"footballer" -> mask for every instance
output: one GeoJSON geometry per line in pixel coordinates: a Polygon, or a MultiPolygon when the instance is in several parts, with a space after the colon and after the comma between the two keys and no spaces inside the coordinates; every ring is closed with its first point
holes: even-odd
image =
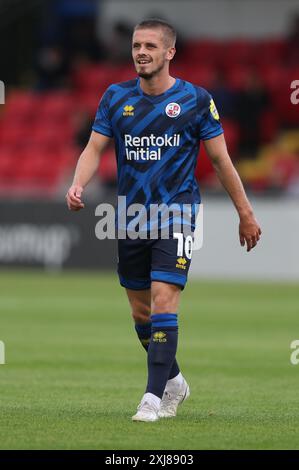
{"type": "MultiPolygon", "coordinates": [[[[73,182],[66,196],[69,209],[75,211],[85,208],[82,199],[84,189],[97,170],[100,157],[110,140],[114,139],[117,162],[118,195],[126,197],[126,210],[133,204],[140,204],[147,212],[153,204],[164,204],[168,207],[173,204],[194,206],[200,204],[200,193],[194,174],[201,140],[221,182],[230,196],[239,216],[239,236],[242,247],[246,243],[247,251],[253,250],[260,238],[261,231],[238,175],[229,157],[218,112],[211,96],[206,90],[183,79],[169,75],[169,66],[175,55],[176,32],[171,24],[159,19],[147,19],[136,25],[132,36],[132,55],[137,74],[135,79],[109,86],[99,104],[89,140],[78,161],[73,182]]],[[[176,357],[178,337],[178,318],[180,295],[186,284],[192,253],[186,234],[170,231],[168,238],[122,238],[118,240],[118,272],[120,283],[126,291],[138,337],[147,354],[147,384],[133,421],[151,422],[176,416],[178,406],[190,395],[189,385],[181,372],[176,357]]],[[[169,216],[167,222],[170,229],[173,225],[173,218],[169,216]]],[[[158,218],[155,222],[160,228],[158,218]]],[[[194,230],[194,221],[190,222],[194,230]]]]}

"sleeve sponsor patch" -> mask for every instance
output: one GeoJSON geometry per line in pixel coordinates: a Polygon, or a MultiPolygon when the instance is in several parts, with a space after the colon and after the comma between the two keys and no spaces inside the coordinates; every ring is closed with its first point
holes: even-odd
{"type": "Polygon", "coordinates": [[[210,111],[212,115],[215,120],[219,120],[220,118],[215,104],[213,99],[211,99],[210,102],[210,111]]]}

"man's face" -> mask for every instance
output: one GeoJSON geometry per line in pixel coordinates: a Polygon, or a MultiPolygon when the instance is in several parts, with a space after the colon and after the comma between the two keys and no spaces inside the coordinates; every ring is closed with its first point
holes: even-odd
{"type": "Polygon", "coordinates": [[[132,54],[137,74],[141,77],[147,79],[151,78],[162,70],[172,58],[175,52],[174,48],[167,47],[164,40],[162,30],[158,29],[139,29],[134,32],[132,42],[132,54]]]}

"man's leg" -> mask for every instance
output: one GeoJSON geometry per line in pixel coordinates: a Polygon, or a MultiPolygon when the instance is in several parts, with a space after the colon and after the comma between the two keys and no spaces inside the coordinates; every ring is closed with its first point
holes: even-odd
{"type": "Polygon", "coordinates": [[[162,282],[153,281],[151,287],[152,319],[152,333],[148,351],[148,381],[146,393],[150,393],[162,399],[165,387],[176,356],[178,333],[178,326],[177,315],[181,291],[180,287],[173,284],[162,282]]]}
{"type": "MultiPolygon", "coordinates": [[[[135,323],[135,329],[139,339],[142,345],[147,352],[148,350],[152,331],[151,310],[151,289],[138,290],[126,289],[127,294],[129,302],[131,307],[132,317],[135,323]]],[[[180,372],[176,359],[174,359],[168,378],[170,380],[178,376],[180,372]]]]}
{"type": "Polygon", "coordinates": [[[180,372],[177,376],[169,380],[169,375],[174,363],[176,354],[178,334],[177,312],[178,310],[181,288],[175,285],[162,282],[153,281],[151,289],[151,305],[153,314],[151,315],[152,325],[152,332],[148,348],[148,381],[145,393],[138,408],[137,413],[131,418],[135,421],[155,421],[160,417],[171,417],[175,416],[178,405],[190,394],[188,385],[180,372]]]}
{"type": "Polygon", "coordinates": [[[148,376],[147,393],[151,393],[160,397],[162,392],[162,398],[158,415],[161,418],[168,418],[176,416],[178,405],[190,396],[190,390],[186,381],[180,372],[176,375],[165,381],[169,367],[176,353],[178,338],[178,320],[177,315],[182,287],[163,282],[153,281],[151,290],[152,296],[152,334],[151,341],[149,345],[148,362],[148,376]],[[162,340],[160,343],[159,338],[162,340]]]}

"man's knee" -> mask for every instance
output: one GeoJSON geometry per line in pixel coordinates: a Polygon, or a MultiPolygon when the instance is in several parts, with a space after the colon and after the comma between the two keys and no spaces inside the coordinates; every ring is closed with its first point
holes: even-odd
{"type": "Polygon", "coordinates": [[[169,295],[167,293],[163,292],[158,292],[153,295],[153,312],[158,313],[168,312],[169,310],[169,304],[171,303],[171,299],[169,295]]]}
{"type": "Polygon", "coordinates": [[[150,318],[151,310],[149,305],[143,302],[139,301],[133,301],[135,302],[131,302],[132,313],[132,317],[135,323],[140,323],[140,324],[149,322],[150,318]]]}
{"type": "Polygon", "coordinates": [[[152,309],[153,313],[163,313],[176,312],[178,308],[179,297],[180,295],[180,289],[176,286],[167,284],[157,283],[156,282],[156,286],[152,290],[152,309]]]}

